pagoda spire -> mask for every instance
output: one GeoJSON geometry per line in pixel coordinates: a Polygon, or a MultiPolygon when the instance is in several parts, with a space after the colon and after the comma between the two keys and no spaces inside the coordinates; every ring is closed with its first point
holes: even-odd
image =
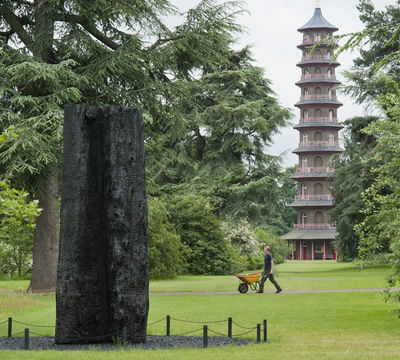
{"type": "Polygon", "coordinates": [[[320,4],[320,0],[315,0],[315,8],[320,8],[321,7],[320,4]]]}

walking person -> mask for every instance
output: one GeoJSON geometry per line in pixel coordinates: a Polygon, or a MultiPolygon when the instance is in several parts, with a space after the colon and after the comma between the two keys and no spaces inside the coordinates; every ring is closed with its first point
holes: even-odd
{"type": "Polygon", "coordinates": [[[268,279],[273,283],[276,288],[276,292],[277,294],[281,292],[282,292],[282,288],[279,285],[274,278],[273,271],[274,262],[273,261],[272,255],[270,252],[270,247],[268,246],[264,246],[264,251],[265,255],[264,260],[264,270],[262,274],[259,291],[256,292],[259,293],[263,293],[264,287],[264,285],[267,279],[268,279]]]}

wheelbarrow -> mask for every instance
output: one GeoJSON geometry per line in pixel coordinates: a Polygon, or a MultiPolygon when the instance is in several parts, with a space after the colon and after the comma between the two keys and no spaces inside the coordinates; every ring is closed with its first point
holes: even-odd
{"type": "Polygon", "coordinates": [[[238,291],[242,294],[244,294],[248,292],[249,288],[255,291],[259,288],[261,276],[261,273],[252,273],[254,274],[241,275],[235,274],[236,277],[241,281],[238,287],[238,291]]]}

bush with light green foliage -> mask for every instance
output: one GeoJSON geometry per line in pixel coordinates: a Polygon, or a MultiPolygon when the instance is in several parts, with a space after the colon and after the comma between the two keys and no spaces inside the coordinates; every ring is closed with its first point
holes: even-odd
{"type": "Polygon", "coordinates": [[[183,244],[189,248],[189,252],[185,256],[187,267],[187,271],[192,274],[226,274],[243,270],[244,268],[243,260],[237,251],[224,236],[220,223],[206,197],[191,194],[171,198],[169,207],[171,216],[171,221],[174,223],[176,231],[180,236],[183,244]]]}
{"type": "Polygon", "coordinates": [[[152,198],[149,201],[149,251],[150,277],[153,279],[162,279],[173,278],[180,274],[184,269],[184,255],[188,251],[186,246],[182,243],[179,235],[174,231],[173,224],[169,221],[168,212],[163,202],[160,199],[152,198]]]}
{"type": "Polygon", "coordinates": [[[17,274],[20,276],[29,271],[32,259],[33,235],[35,228],[35,221],[40,212],[37,200],[29,201],[27,193],[10,188],[6,183],[0,182],[0,273],[17,274]]]}
{"type": "Polygon", "coordinates": [[[256,236],[261,246],[266,245],[270,246],[274,261],[275,264],[280,264],[284,262],[289,252],[289,250],[284,239],[266,229],[267,228],[257,227],[255,231],[256,236]]]}

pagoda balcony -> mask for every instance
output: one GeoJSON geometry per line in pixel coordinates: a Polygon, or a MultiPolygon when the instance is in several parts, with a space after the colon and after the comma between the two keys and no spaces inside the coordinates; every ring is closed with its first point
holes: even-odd
{"type": "Polygon", "coordinates": [[[333,196],[330,194],[315,194],[311,195],[296,195],[295,197],[295,201],[318,201],[333,200],[333,196]]]}
{"type": "Polygon", "coordinates": [[[291,178],[296,179],[302,179],[306,178],[310,179],[315,178],[315,179],[332,177],[333,175],[334,170],[332,168],[326,167],[304,167],[302,168],[296,168],[296,170],[295,174],[291,176],[291,178]]]}
{"type": "Polygon", "coordinates": [[[294,224],[293,227],[294,230],[336,230],[336,228],[334,225],[325,223],[321,223],[323,224],[294,224]]]}
{"type": "Polygon", "coordinates": [[[335,45],[334,40],[333,38],[315,38],[309,37],[311,38],[304,38],[301,44],[302,45],[313,45],[316,43],[318,43],[322,45],[329,44],[335,45]]]}
{"type": "Polygon", "coordinates": [[[313,60],[334,60],[331,55],[325,54],[327,55],[317,55],[313,54],[315,55],[306,55],[302,57],[302,61],[313,60]]]}
{"type": "Polygon", "coordinates": [[[320,73],[322,74],[304,74],[301,76],[301,80],[306,80],[323,79],[331,79],[336,80],[336,75],[334,74],[324,74],[320,73]]]}
{"type": "Polygon", "coordinates": [[[302,95],[300,100],[302,101],[311,100],[332,100],[337,101],[337,97],[336,95],[324,94],[311,94],[307,95],[302,95]]]}
{"type": "Polygon", "coordinates": [[[339,147],[339,142],[337,141],[301,141],[299,145],[299,148],[316,147],[339,147]]]}
{"type": "Polygon", "coordinates": [[[334,117],[309,117],[305,118],[300,118],[300,124],[307,123],[337,123],[338,121],[338,119],[334,117]]]}
{"type": "Polygon", "coordinates": [[[328,167],[303,167],[301,168],[296,168],[296,174],[309,173],[328,173],[333,172],[333,169],[332,169],[328,167]]]}

